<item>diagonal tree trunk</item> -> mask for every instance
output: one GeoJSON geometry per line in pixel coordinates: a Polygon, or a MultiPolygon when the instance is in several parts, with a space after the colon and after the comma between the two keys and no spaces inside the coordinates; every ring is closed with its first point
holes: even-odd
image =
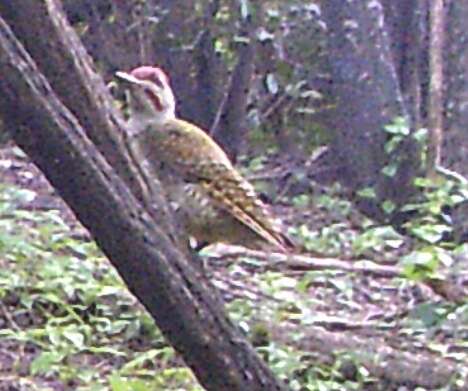
{"type": "MultiPolygon", "coordinates": [[[[14,33],[20,37],[26,49],[51,84],[60,99],[67,107],[71,108],[74,114],[85,129],[87,134],[140,200],[143,196],[143,188],[134,169],[130,164],[130,160],[124,149],[120,149],[124,135],[124,124],[122,118],[118,112],[112,109],[112,101],[100,76],[95,72],[93,63],[73,29],[69,25],[58,3],[54,1],[42,2],[31,0],[22,0],[23,7],[18,7],[10,2],[0,2],[0,14],[11,27],[14,33]]],[[[168,220],[169,214],[166,209],[162,209],[157,213],[162,215],[162,221],[168,220]]],[[[159,198],[158,203],[163,204],[159,198]]]]}
{"type": "Polygon", "coordinates": [[[209,390],[282,390],[286,387],[276,380],[245,339],[223,314],[221,303],[213,293],[213,288],[200,271],[179,247],[171,233],[175,232],[169,217],[160,211],[167,210],[162,197],[155,200],[156,208],[149,214],[128,187],[132,174],[124,176],[128,182],[122,180],[119,171],[131,167],[131,160],[125,154],[121,124],[99,77],[92,70],[90,61],[77,38],[66,23],[58,0],[48,0],[44,2],[29,1],[29,6],[40,12],[34,15],[34,21],[25,18],[28,10],[18,9],[9,14],[8,4],[1,3],[0,11],[0,115],[18,143],[39,167],[91,234],[119,272],[129,288],[147,308],[164,334],[193,370],[202,385],[209,390]],[[30,50],[38,61],[38,66],[15,36],[3,17],[7,16],[27,45],[34,36],[35,25],[44,26],[43,36],[36,35],[38,47],[30,50]],[[97,136],[96,123],[100,126],[107,144],[96,147],[90,139],[97,136]],[[54,71],[63,77],[69,76],[72,98],[68,97],[65,85],[54,79],[54,71]],[[54,90],[44,76],[42,71],[50,73],[54,90]],[[88,126],[86,135],[82,125],[88,126]],[[65,106],[66,101],[73,112],[65,106]]]}

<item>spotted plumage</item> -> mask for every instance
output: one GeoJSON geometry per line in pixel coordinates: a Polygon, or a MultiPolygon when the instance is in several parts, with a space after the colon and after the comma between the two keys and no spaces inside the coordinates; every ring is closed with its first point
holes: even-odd
{"type": "Polygon", "coordinates": [[[259,248],[266,243],[285,253],[292,245],[284,233],[278,221],[273,218],[267,207],[258,197],[253,187],[232,165],[225,153],[209,135],[198,127],[175,116],[175,100],[167,77],[159,68],[147,67],[139,67],[129,74],[121,72],[116,74],[130,83],[131,93],[129,125],[133,138],[131,143],[137,156],[146,160],[164,185],[168,198],[186,229],[200,242],[211,243],[219,241],[259,248]]]}

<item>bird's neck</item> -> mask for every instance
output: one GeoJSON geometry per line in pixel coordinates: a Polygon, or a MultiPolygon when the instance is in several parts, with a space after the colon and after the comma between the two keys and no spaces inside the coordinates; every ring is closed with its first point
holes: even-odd
{"type": "Polygon", "coordinates": [[[152,113],[136,111],[132,112],[130,116],[128,125],[132,132],[136,134],[140,133],[146,129],[150,126],[160,127],[170,121],[176,118],[173,111],[166,110],[156,113],[152,112],[152,113]]]}

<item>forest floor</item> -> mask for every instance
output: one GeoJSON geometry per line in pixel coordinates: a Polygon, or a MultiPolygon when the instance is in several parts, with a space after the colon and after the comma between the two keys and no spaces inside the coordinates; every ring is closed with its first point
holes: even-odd
{"type": "MultiPolygon", "coordinates": [[[[414,250],[414,239],[398,234],[389,227],[376,225],[356,212],[347,201],[330,196],[325,189],[311,196],[304,194],[288,199],[285,193],[274,206],[289,226],[295,227],[294,234],[322,257],[307,255],[286,257],[220,245],[201,251],[208,269],[226,301],[229,312],[278,374],[288,379],[293,390],[304,384],[316,384],[318,389],[363,389],[368,390],[427,389],[468,390],[468,254],[464,250],[451,254],[452,263],[439,267],[440,282],[416,281],[405,277],[403,259],[414,250]],[[318,371],[315,366],[332,368],[328,374],[318,371]],[[321,380],[326,388],[318,388],[321,380]]],[[[150,325],[149,317],[126,290],[109,263],[97,249],[89,249],[90,237],[37,168],[16,148],[10,146],[0,150],[0,213],[0,390],[105,390],[139,390],[140,380],[146,385],[154,370],[160,374],[158,389],[196,390],[196,384],[177,356],[166,346],[163,338],[150,325]],[[125,384],[122,379],[137,379],[125,384]]],[[[274,182],[259,182],[259,188],[279,192],[274,182]]],[[[274,167],[264,165],[262,173],[274,171],[274,167]]]]}

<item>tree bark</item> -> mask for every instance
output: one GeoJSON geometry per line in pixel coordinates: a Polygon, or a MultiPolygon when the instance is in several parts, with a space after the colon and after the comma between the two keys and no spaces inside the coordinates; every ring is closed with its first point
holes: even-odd
{"type": "MultiPolygon", "coordinates": [[[[53,89],[66,106],[70,108],[86,131],[87,135],[97,146],[100,151],[123,179],[138,199],[143,202],[149,197],[147,185],[138,173],[127,151],[124,147],[125,128],[121,115],[113,108],[113,104],[103,80],[94,70],[94,64],[74,30],[70,26],[61,8],[61,4],[56,1],[39,2],[34,0],[22,0],[24,6],[18,7],[11,2],[0,2],[0,13],[6,20],[16,35],[20,36],[25,47],[51,84],[53,89]]],[[[152,183],[154,201],[158,208],[151,207],[151,202],[146,202],[150,213],[163,224],[173,219],[163,200],[157,183],[152,183]]],[[[163,229],[176,241],[177,236],[181,241],[185,240],[180,233],[176,234],[172,229],[172,224],[166,224],[163,229]]]]}
{"type": "Polygon", "coordinates": [[[193,58],[196,69],[196,91],[197,117],[193,120],[204,129],[208,131],[214,122],[218,108],[222,99],[222,93],[224,89],[224,80],[226,80],[226,68],[215,49],[214,36],[212,30],[213,19],[216,15],[219,9],[219,1],[211,1],[207,4],[202,26],[202,30],[198,37],[193,53],[193,58]]]}
{"type": "Polygon", "coordinates": [[[100,65],[101,69],[106,76],[120,69],[130,69],[142,60],[141,55],[145,48],[145,42],[141,42],[141,31],[145,29],[144,23],[140,23],[142,18],[136,19],[136,2],[132,0],[64,0],[63,5],[71,24],[77,26],[87,26],[81,32],[80,36],[89,53],[100,65]]]}
{"type": "Polygon", "coordinates": [[[242,149],[247,134],[245,121],[246,117],[248,97],[250,88],[250,84],[255,65],[255,31],[257,19],[251,13],[242,22],[241,30],[239,34],[246,42],[239,42],[238,55],[238,61],[233,71],[226,96],[220,108],[220,116],[215,120],[210,132],[214,138],[227,154],[231,161],[236,162],[237,157],[242,149]]]}
{"type": "MultiPolygon", "coordinates": [[[[447,41],[448,52],[445,58],[445,78],[447,82],[445,97],[445,120],[444,147],[442,153],[442,164],[468,178],[468,134],[466,126],[468,122],[468,80],[466,76],[468,72],[468,32],[466,28],[466,21],[468,17],[468,3],[452,0],[447,2],[448,6],[447,15],[447,41]]],[[[468,242],[468,200],[457,207],[453,214],[456,236],[460,242],[468,242]]]]}
{"type": "Polygon", "coordinates": [[[358,205],[364,212],[376,218],[386,217],[380,207],[383,200],[390,200],[399,205],[405,202],[412,191],[412,181],[418,161],[418,155],[413,144],[409,142],[402,145],[398,151],[391,155],[385,152],[384,146],[389,137],[382,129],[397,117],[409,118],[400,88],[397,73],[394,65],[388,33],[386,27],[382,4],[378,1],[343,2],[339,0],[326,0],[322,7],[328,30],[328,40],[329,58],[332,80],[332,92],[337,99],[334,126],[335,133],[332,144],[333,156],[337,159],[341,167],[340,174],[341,181],[355,191],[370,187],[375,190],[376,198],[361,199],[357,197],[358,205]],[[398,170],[393,177],[382,175],[382,169],[396,159],[398,154],[398,170]]]}
{"type": "Polygon", "coordinates": [[[440,166],[441,158],[441,149],[443,138],[442,130],[443,126],[443,112],[444,108],[443,99],[443,50],[445,29],[444,24],[445,19],[444,0],[432,0],[430,10],[430,33],[429,64],[430,74],[429,105],[428,109],[429,113],[429,136],[427,166],[427,175],[430,177],[436,177],[436,167],[440,166]]]}
{"type": "MultiPolygon", "coordinates": [[[[120,156],[125,149],[122,139],[116,136],[122,129],[101,80],[89,66],[90,61],[76,36],[72,34],[57,0],[47,0],[43,2],[29,1],[28,5],[38,12],[33,19],[25,19],[29,10],[15,8],[19,12],[7,13],[9,5],[2,3],[0,9],[0,113],[8,128],[12,130],[14,140],[26,151],[78,217],[119,272],[131,291],[138,297],[154,318],[163,333],[192,369],[202,385],[209,390],[282,390],[286,387],[276,380],[245,339],[223,314],[221,304],[211,285],[165,229],[171,226],[171,220],[159,212],[157,220],[144,209],[114,169],[113,159],[118,162],[126,161],[120,156]],[[105,139],[112,133],[113,154],[105,147],[106,160],[84,131],[81,121],[91,127],[89,134],[94,136],[97,124],[103,125],[105,139]],[[36,36],[38,46],[30,49],[41,62],[38,67],[1,16],[8,17],[16,28],[17,34],[30,44],[37,25],[45,26],[42,34],[36,36]],[[54,80],[54,90],[41,71],[53,73],[54,69],[70,83],[76,83],[71,92],[82,91],[70,98],[64,85],[54,80]],[[70,103],[70,111],[61,101],[70,103]],[[45,45],[41,40],[49,42],[50,46],[45,45]],[[56,95],[55,88],[62,93],[56,95]],[[48,51],[40,52],[46,46],[48,51]]],[[[158,204],[155,211],[166,210],[165,204],[158,204]]]]}
{"type": "Polygon", "coordinates": [[[427,21],[427,3],[423,0],[382,0],[386,23],[388,27],[393,59],[400,87],[414,130],[423,127],[423,119],[425,122],[427,111],[426,102],[422,99],[427,94],[427,87],[420,84],[428,75],[428,67],[426,63],[428,30],[427,21]]]}
{"type": "Polygon", "coordinates": [[[448,52],[445,59],[447,87],[446,96],[446,130],[444,144],[444,149],[442,158],[443,164],[460,173],[468,178],[468,137],[467,133],[468,113],[468,79],[466,76],[468,73],[468,31],[466,28],[466,23],[468,16],[468,3],[453,0],[448,2],[449,5],[447,18],[449,27],[447,31],[447,40],[448,52]]]}

